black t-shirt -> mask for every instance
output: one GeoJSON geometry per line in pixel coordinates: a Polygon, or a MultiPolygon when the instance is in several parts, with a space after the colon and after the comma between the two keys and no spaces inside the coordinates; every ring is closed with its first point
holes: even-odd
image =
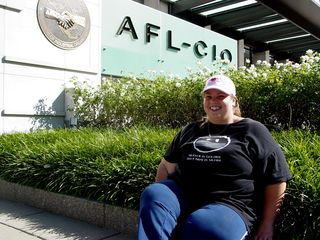
{"type": "Polygon", "coordinates": [[[262,194],[266,185],[289,180],[292,176],[290,172],[285,158],[279,146],[275,141],[266,127],[262,124],[249,118],[245,118],[238,122],[226,125],[219,125],[201,122],[194,122],[187,125],[177,134],[167,150],[164,157],[167,161],[178,164],[178,169],[171,177],[180,185],[189,196],[190,200],[194,207],[199,207],[204,204],[215,202],[226,204],[238,212],[243,218],[250,229],[259,215],[259,203],[262,204],[262,194]]]}

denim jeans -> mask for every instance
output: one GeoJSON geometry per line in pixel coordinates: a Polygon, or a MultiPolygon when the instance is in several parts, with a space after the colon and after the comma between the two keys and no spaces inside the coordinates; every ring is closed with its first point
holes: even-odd
{"type": "Polygon", "coordinates": [[[237,212],[225,205],[217,203],[208,204],[192,212],[181,220],[181,218],[188,210],[188,203],[186,197],[182,191],[173,180],[166,180],[161,182],[152,184],[145,189],[141,195],[139,215],[138,240],[165,240],[170,239],[193,240],[242,240],[246,238],[247,234],[246,226],[243,220],[237,212]]]}

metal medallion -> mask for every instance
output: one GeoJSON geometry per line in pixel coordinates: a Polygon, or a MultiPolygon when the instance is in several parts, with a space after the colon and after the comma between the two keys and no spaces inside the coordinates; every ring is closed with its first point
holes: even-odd
{"type": "Polygon", "coordinates": [[[82,0],[39,0],[37,7],[37,16],[39,25],[43,33],[50,42],[54,45],[62,49],[73,49],[81,45],[86,39],[89,33],[90,29],[90,18],[88,10],[85,4],[82,0]]]}

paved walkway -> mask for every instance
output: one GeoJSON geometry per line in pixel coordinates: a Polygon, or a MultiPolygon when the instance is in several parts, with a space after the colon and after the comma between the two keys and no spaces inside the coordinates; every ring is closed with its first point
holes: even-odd
{"type": "Polygon", "coordinates": [[[134,236],[128,236],[110,229],[100,228],[94,225],[92,225],[73,219],[47,212],[43,210],[28,206],[23,204],[0,199],[0,240],[135,240],[134,236]]]}

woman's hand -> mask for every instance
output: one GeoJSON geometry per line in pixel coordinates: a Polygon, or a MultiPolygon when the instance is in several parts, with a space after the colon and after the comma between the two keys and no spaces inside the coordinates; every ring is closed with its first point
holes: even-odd
{"type": "Polygon", "coordinates": [[[259,227],[254,238],[254,240],[272,240],[273,238],[273,232],[274,230],[273,223],[267,223],[263,224],[263,222],[259,227]]]}
{"type": "Polygon", "coordinates": [[[274,222],[282,204],[285,193],[286,187],[286,182],[282,182],[274,184],[265,186],[264,197],[263,213],[262,217],[261,222],[257,230],[254,240],[272,240],[273,238],[274,226],[274,222]]]}
{"type": "Polygon", "coordinates": [[[156,183],[157,182],[167,179],[169,174],[173,174],[171,173],[175,172],[177,164],[173,163],[171,163],[163,159],[160,163],[158,167],[157,172],[155,179],[156,183]]]}

